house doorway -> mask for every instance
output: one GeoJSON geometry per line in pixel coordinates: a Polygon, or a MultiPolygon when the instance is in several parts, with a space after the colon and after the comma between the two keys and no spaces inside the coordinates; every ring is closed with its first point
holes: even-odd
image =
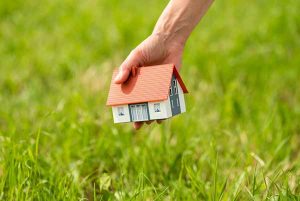
{"type": "Polygon", "coordinates": [[[149,119],[148,105],[147,103],[143,103],[141,104],[133,104],[129,105],[129,106],[131,121],[148,121],[149,119]]]}

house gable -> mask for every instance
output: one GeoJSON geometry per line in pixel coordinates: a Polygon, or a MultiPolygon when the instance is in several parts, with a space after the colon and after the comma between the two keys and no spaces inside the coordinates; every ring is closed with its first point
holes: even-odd
{"type": "Polygon", "coordinates": [[[177,69],[175,68],[177,67],[174,67],[173,72],[173,74],[176,78],[178,82],[182,89],[183,93],[188,93],[188,91],[182,79],[181,78],[181,77],[177,69]]]}
{"type": "Polygon", "coordinates": [[[178,84],[178,91],[180,106],[181,113],[182,113],[186,112],[186,107],[184,93],[181,87],[182,86],[178,84]]]}
{"type": "Polygon", "coordinates": [[[171,81],[169,93],[169,96],[171,107],[172,116],[174,116],[181,113],[179,97],[179,90],[178,88],[180,87],[176,77],[177,76],[173,75],[171,81]]]}

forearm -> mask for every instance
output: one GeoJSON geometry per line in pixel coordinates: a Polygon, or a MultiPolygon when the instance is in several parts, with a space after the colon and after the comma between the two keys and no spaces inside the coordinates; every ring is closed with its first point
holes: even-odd
{"type": "Polygon", "coordinates": [[[166,40],[175,41],[184,45],[190,34],[206,12],[211,4],[212,4],[213,0],[171,0],[163,12],[158,21],[154,29],[153,34],[160,35],[166,40]]]}

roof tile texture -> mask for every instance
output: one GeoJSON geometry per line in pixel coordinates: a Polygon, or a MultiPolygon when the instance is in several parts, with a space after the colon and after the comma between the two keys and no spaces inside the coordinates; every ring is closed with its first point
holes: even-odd
{"type": "Polygon", "coordinates": [[[184,92],[187,92],[186,88],[183,83],[178,73],[173,64],[166,64],[162,65],[143,67],[137,68],[135,76],[130,75],[129,79],[125,83],[121,84],[112,83],[118,72],[118,68],[113,72],[112,81],[110,86],[110,90],[107,101],[107,105],[113,106],[118,105],[138,103],[147,102],[152,102],[166,100],[169,94],[169,89],[173,72],[176,71],[175,76],[180,78],[178,80],[183,89],[184,92]]]}

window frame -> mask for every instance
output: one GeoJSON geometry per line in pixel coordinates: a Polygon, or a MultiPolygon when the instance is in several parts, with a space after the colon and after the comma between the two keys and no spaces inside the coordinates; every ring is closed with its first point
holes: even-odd
{"type": "Polygon", "coordinates": [[[137,104],[131,104],[129,105],[130,109],[129,110],[129,114],[131,118],[132,121],[147,121],[151,118],[149,117],[148,104],[146,103],[139,103],[137,104]]]}
{"type": "Polygon", "coordinates": [[[176,86],[176,79],[173,79],[173,85],[176,86]]]}
{"type": "Polygon", "coordinates": [[[173,80],[174,88],[174,94],[177,95],[178,94],[178,90],[177,83],[176,79],[173,80]]]}
{"type": "Polygon", "coordinates": [[[160,103],[154,103],[154,112],[156,113],[161,112],[161,110],[160,103]]]}
{"type": "Polygon", "coordinates": [[[121,106],[117,107],[118,116],[125,116],[124,107],[124,106],[119,107],[121,106]]]}

